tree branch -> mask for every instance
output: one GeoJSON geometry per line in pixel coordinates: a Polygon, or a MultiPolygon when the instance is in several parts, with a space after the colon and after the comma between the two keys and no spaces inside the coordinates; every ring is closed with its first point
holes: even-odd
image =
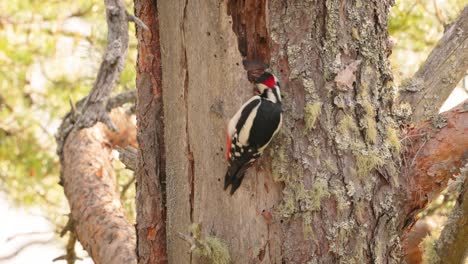
{"type": "Polygon", "coordinates": [[[107,48],[97,76],[96,80],[92,89],[86,100],[83,113],[78,119],[77,124],[79,128],[87,128],[93,126],[96,122],[100,121],[107,125],[112,130],[117,129],[107,114],[107,101],[117,82],[124,67],[125,59],[127,54],[129,37],[128,30],[128,21],[127,12],[122,0],[105,0],[106,12],[108,29],[107,48]]]}
{"type": "Polygon", "coordinates": [[[127,12],[127,17],[128,21],[133,22],[138,26],[144,30],[147,31],[149,31],[149,29],[147,25],[144,22],[134,15],[131,14],[127,12]]]}
{"type": "Polygon", "coordinates": [[[110,98],[108,101],[107,105],[106,107],[107,111],[111,111],[113,109],[121,106],[127,103],[133,102],[134,104],[136,100],[136,90],[132,90],[132,91],[122,93],[110,98]]]}
{"type": "Polygon", "coordinates": [[[132,147],[128,147],[124,148],[119,148],[117,149],[119,153],[119,160],[125,165],[127,169],[134,171],[136,170],[138,161],[138,154],[137,149],[136,149],[132,147]]]}
{"type": "Polygon", "coordinates": [[[413,121],[421,121],[436,115],[442,105],[459,82],[465,75],[468,68],[468,7],[465,8],[455,22],[448,28],[436,47],[432,51],[425,62],[411,79],[405,82],[400,89],[400,102],[405,103],[409,103],[412,107],[413,117],[413,121]]]}
{"type": "Polygon", "coordinates": [[[407,215],[407,221],[412,221],[414,216],[431,200],[445,188],[449,179],[460,172],[460,168],[468,161],[468,139],[467,135],[468,127],[468,113],[467,108],[468,104],[468,100],[464,100],[466,101],[448,112],[443,113],[434,121],[426,121],[408,132],[403,143],[405,144],[406,150],[405,156],[407,161],[402,170],[399,182],[403,189],[401,200],[404,201],[403,215],[407,215]]]}
{"type": "Polygon", "coordinates": [[[436,244],[436,251],[441,260],[444,260],[444,263],[463,263],[463,259],[468,256],[468,251],[466,241],[468,234],[468,168],[466,168],[462,175],[459,176],[457,180],[460,186],[460,193],[458,197],[456,205],[449,217],[439,239],[436,244]]]}
{"type": "Polygon", "coordinates": [[[135,252],[136,242],[134,226],[127,221],[118,193],[115,173],[112,165],[110,140],[103,124],[97,124],[91,128],[79,129],[73,129],[65,142],[63,152],[63,180],[65,194],[69,202],[71,210],[71,217],[75,225],[75,231],[78,239],[96,263],[138,263],[135,252]]]}
{"type": "Polygon", "coordinates": [[[74,232],[70,232],[69,235],[68,241],[66,247],[66,254],[55,258],[51,261],[55,262],[61,260],[66,260],[67,262],[67,264],[74,264],[76,260],[82,260],[82,258],[78,257],[76,254],[75,250],[75,246],[77,239],[76,240],[76,235],[74,232]]]}
{"type": "MultiPolygon", "coordinates": [[[[62,160],[63,145],[66,138],[71,131],[74,127],[77,119],[80,115],[83,110],[84,104],[88,98],[86,96],[75,104],[70,98],[70,103],[72,110],[64,117],[56,135],[57,149],[57,153],[62,160]]],[[[122,93],[110,98],[107,103],[106,107],[107,111],[111,111],[113,109],[121,106],[127,103],[136,101],[136,90],[131,91],[122,93]]]]}

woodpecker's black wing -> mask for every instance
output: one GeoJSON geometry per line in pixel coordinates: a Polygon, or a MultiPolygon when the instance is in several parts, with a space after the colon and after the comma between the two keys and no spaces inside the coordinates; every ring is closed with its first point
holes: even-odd
{"type": "Polygon", "coordinates": [[[249,137],[249,145],[262,151],[264,147],[268,144],[273,137],[275,133],[279,130],[281,119],[282,111],[282,107],[281,103],[274,103],[268,100],[263,99],[260,106],[257,111],[257,113],[252,126],[249,137]]]}
{"type": "Polygon", "coordinates": [[[256,106],[257,107],[263,100],[258,96],[256,96],[257,98],[253,100],[244,107],[239,118],[235,127],[236,131],[236,134],[240,133],[241,130],[244,126],[246,122],[248,117],[252,114],[252,112],[256,106]]]}
{"type": "Polygon", "coordinates": [[[282,109],[280,103],[273,103],[267,100],[261,99],[253,101],[244,108],[236,126],[236,132],[231,140],[229,159],[229,166],[225,178],[224,190],[231,186],[231,195],[235,192],[240,185],[244,177],[246,171],[250,166],[261,154],[263,150],[277,131],[280,125],[282,109]],[[243,129],[250,129],[247,143],[246,147],[239,142],[239,134],[243,129]],[[251,124],[246,123],[250,115],[256,115],[250,119],[251,124]]]}
{"type": "Polygon", "coordinates": [[[234,132],[231,136],[233,138],[228,138],[228,156],[229,166],[225,178],[224,190],[226,190],[231,184],[231,195],[235,192],[242,182],[246,169],[251,165],[249,164],[255,160],[254,155],[257,152],[249,146],[244,146],[242,142],[239,141],[240,133],[246,125],[247,120],[250,115],[254,114],[254,109],[262,102],[261,98],[257,96],[256,98],[244,106],[239,116],[233,118],[235,123],[236,124],[232,124],[234,132]]]}

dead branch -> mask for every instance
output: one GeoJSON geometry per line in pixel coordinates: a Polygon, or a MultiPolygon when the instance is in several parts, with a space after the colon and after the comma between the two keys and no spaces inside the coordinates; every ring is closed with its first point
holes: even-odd
{"type": "Polygon", "coordinates": [[[128,12],[126,12],[128,21],[133,22],[144,30],[147,31],[149,31],[149,29],[147,25],[144,22],[134,15],[133,15],[128,12]]]}
{"type": "Polygon", "coordinates": [[[116,83],[118,80],[123,69],[128,49],[128,42],[129,38],[128,29],[128,20],[127,13],[123,1],[119,0],[105,0],[107,23],[108,27],[107,48],[93,87],[85,102],[84,110],[78,119],[77,124],[79,128],[87,128],[93,126],[96,122],[100,121],[107,125],[111,130],[117,130],[107,113],[107,103],[116,83]]]}
{"type": "Polygon", "coordinates": [[[408,132],[407,139],[403,142],[408,150],[404,154],[408,161],[413,160],[415,161],[405,164],[400,177],[400,185],[405,190],[402,194],[402,201],[405,201],[402,215],[408,215],[407,220],[411,220],[426,204],[440,193],[447,185],[449,179],[460,172],[460,168],[468,161],[468,137],[466,136],[468,131],[468,112],[465,108],[468,100],[464,100],[466,101],[448,112],[442,113],[439,117],[440,121],[436,122],[431,120],[423,122],[415,128],[408,132]]]}
{"type": "Polygon", "coordinates": [[[66,247],[66,254],[55,258],[51,261],[55,262],[61,260],[66,260],[67,262],[67,264],[74,264],[76,260],[82,260],[82,258],[81,258],[76,255],[75,246],[77,241],[76,236],[74,232],[70,232],[68,241],[66,247]]]}
{"type": "MultiPolygon", "coordinates": [[[[87,98],[85,97],[75,104],[70,98],[70,105],[72,110],[64,117],[56,135],[57,149],[57,153],[62,160],[63,145],[66,138],[71,131],[74,127],[77,120],[83,110],[84,104],[87,98]]],[[[134,102],[136,101],[136,90],[132,90],[134,91],[125,92],[112,97],[108,101],[106,107],[107,111],[111,111],[113,109],[121,106],[127,103],[134,102]]]]}
{"type": "Polygon", "coordinates": [[[443,230],[439,239],[436,244],[436,251],[441,260],[445,263],[463,263],[463,259],[468,256],[468,250],[466,242],[466,238],[468,237],[468,167],[466,167],[463,173],[457,180],[460,186],[460,193],[457,199],[457,203],[450,216],[443,230]]]}
{"type": "Polygon", "coordinates": [[[426,61],[412,78],[404,83],[400,89],[400,102],[405,103],[409,103],[412,107],[413,117],[413,121],[421,121],[436,115],[442,105],[459,82],[465,75],[468,68],[468,7],[465,8],[458,18],[446,31],[444,35],[430,54],[426,61]]]}
{"type": "Polygon", "coordinates": [[[125,197],[125,195],[128,190],[134,183],[136,179],[135,175],[133,175],[131,179],[125,184],[123,185],[121,190],[120,195],[121,200],[123,200],[125,197]]]}
{"type": "Polygon", "coordinates": [[[138,154],[137,149],[136,149],[132,147],[128,147],[124,148],[118,148],[119,156],[120,161],[125,165],[127,169],[134,171],[136,170],[137,166],[138,158],[138,154]]]}
{"type": "Polygon", "coordinates": [[[132,91],[125,92],[112,97],[109,99],[106,107],[107,111],[111,111],[113,109],[121,106],[127,103],[135,103],[136,101],[136,90],[132,90],[132,91]]]}
{"type": "MultiPolygon", "coordinates": [[[[128,15],[122,0],[105,0],[107,22],[108,28],[108,42],[106,51],[91,92],[87,97],[76,104],[71,103],[73,109],[64,119],[57,134],[57,150],[62,166],[61,179],[71,210],[71,216],[77,237],[94,261],[98,263],[137,263],[135,251],[135,232],[132,226],[126,219],[116,189],[115,173],[111,165],[110,144],[128,144],[126,140],[119,140],[120,137],[111,137],[117,133],[108,132],[101,124],[95,125],[98,121],[102,122],[113,132],[118,130],[108,113],[110,109],[126,102],[134,101],[135,92],[126,93],[109,100],[110,95],[122,72],[128,48],[128,15]]],[[[67,261],[75,259],[74,253],[67,250],[67,261]]],[[[69,244],[74,244],[74,234],[70,233],[69,244]]]]}

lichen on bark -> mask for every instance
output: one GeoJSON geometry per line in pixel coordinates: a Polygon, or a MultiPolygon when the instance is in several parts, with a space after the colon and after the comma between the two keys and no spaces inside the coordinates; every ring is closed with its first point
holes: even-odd
{"type": "MultiPolygon", "coordinates": [[[[288,100],[285,104],[285,120],[282,133],[274,150],[273,175],[275,179],[284,182],[283,203],[278,208],[278,213],[292,223],[302,218],[303,230],[315,244],[308,242],[312,252],[329,248],[333,254],[321,260],[335,262],[352,261],[359,263],[382,258],[398,247],[376,242],[369,247],[365,241],[369,239],[369,229],[375,230],[370,237],[376,240],[389,234],[397,235],[396,224],[389,225],[387,230],[382,229],[381,215],[386,214],[391,218],[396,212],[392,197],[393,193],[388,188],[385,195],[379,191],[387,182],[390,172],[394,172],[399,156],[391,154],[400,148],[396,141],[397,133],[388,127],[394,128],[391,105],[394,92],[390,84],[391,74],[383,47],[387,34],[386,29],[389,1],[373,2],[339,3],[335,1],[325,1],[321,6],[313,2],[287,3],[272,0],[269,11],[270,33],[272,40],[272,64],[275,71],[280,73],[285,83],[283,92],[288,100]],[[337,86],[334,77],[343,70],[347,70],[346,74],[354,74],[355,78],[347,76],[339,80],[351,82],[349,86],[337,86]],[[326,239],[317,239],[315,229],[321,229],[326,239]],[[353,221],[346,221],[351,214],[353,221]],[[297,22],[293,17],[302,17],[297,22]],[[347,67],[354,63],[356,68],[347,67]]],[[[300,242],[286,241],[284,245],[292,245],[300,242]]],[[[289,255],[290,260],[298,258],[289,255]]]]}

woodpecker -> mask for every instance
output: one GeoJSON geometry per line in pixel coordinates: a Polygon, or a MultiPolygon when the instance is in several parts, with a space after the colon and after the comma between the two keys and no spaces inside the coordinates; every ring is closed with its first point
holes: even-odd
{"type": "Polygon", "coordinates": [[[263,152],[273,138],[278,132],[282,123],[282,106],[279,81],[273,74],[266,72],[255,80],[255,85],[259,92],[259,95],[254,96],[245,103],[241,107],[228,123],[227,132],[227,150],[226,157],[229,164],[225,178],[224,191],[231,185],[230,195],[232,195],[239,187],[244,177],[246,171],[256,159],[260,157],[263,152]]]}

